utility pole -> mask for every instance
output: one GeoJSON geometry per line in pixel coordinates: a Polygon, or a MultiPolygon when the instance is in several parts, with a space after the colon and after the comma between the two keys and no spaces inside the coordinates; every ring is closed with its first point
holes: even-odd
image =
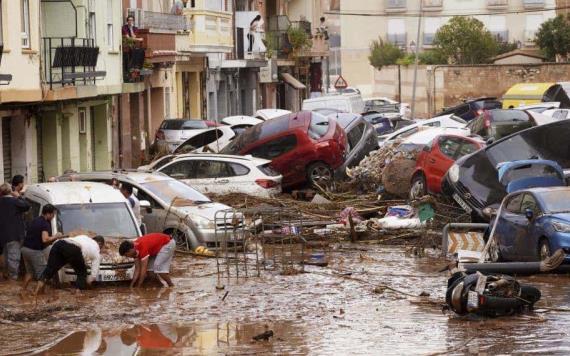
{"type": "Polygon", "coordinates": [[[421,27],[423,11],[423,0],[420,0],[419,14],[418,19],[418,25],[416,42],[415,51],[415,62],[414,73],[412,93],[411,113],[411,117],[412,121],[415,117],[416,105],[416,97],[417,77],[419,57],[420,39],[421,27]]]}

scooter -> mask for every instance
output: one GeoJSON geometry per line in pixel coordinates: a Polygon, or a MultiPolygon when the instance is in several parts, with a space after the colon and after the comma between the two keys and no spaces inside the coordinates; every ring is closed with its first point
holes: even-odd
{"type": "Polygon", "coordinates": [[[461,271],[453,274],[448,281],[448,288],[446,294],[446,303],[448,307],[457,314],[461,315],[474,314],[493,317],[511,315],[522,312],[525,310],[532,310],[534,305],[541,298],[541,291],[532,286],[521,284],[513,277],[502,275],[485,275],[478,272],[468,274],[468,273],[461,271]]]}

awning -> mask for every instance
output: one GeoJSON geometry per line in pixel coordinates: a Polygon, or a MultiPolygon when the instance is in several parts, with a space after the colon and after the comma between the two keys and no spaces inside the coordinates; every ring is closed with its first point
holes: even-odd
{"type": "Polygon", "coordinates": [[[306,89],[306,86],[290,74],[288,73],[281,73],[281,76],[283,80],[294,88],[298,90],[302,89],[306,89]]]}

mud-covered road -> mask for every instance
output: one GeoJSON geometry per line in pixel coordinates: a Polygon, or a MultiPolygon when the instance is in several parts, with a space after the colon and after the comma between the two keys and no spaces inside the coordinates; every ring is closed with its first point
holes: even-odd
{"type": "MultiPolygon", "coordinates": [[[[346,245],[331,254],[329,267],[306,266],[307,273],[286,276],[264,271],[261,278],[253,278],[225,284],[225,290],[216,290],[215,260],[176,255],[173,274],[176,287],[172,289],[150,288],[132,291],[126,285],[102,286],[75,297],[70,290],[53,290],[36,301],[31,297],[22,299],[18,296],[19,284],[0,283],[0,354],[33,353],[49,355],[64,353],[131,355],[141,351],[162,350],[150,354],[253,354],[257,353],[354,355],[359,354],[429,354],[447,352],[461,354],[468,352],[495,354],[502,353],[570,354],[570,313],[539,310],[532,314],[491,320],[487,319],[461,318],[442,313],[440,302],[444,296],[447,276],[434,272],[446,262],[434,257],[412,257],[402,248],[392,248],[367,245],[346,245]],[[251,337],[273,330],[273,337],[266,341],[254,341],[251,337]],[[413,295],[426,292],[432,295],[428,298],[417,298],[394,292],[390,288],[413,295]]],[[[537,306],[570,307],[570,278],[565,276],[545,276],[524,279],[542,289],[543,299],[537,306]]]]}

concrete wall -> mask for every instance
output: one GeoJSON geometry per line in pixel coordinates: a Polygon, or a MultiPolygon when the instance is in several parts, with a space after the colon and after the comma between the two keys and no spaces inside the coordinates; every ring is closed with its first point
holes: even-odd
{"type": "MultiPolygon", "coordinates": [[[[419,66],[418,73],[418,83],[416,95],[416,117],[428,117],[439,111],[444,107],[455,105],[465,99],[486,96],[501,97],[512,85],[523,82],[555,82],[566,81],[570,76],[570,64],[550,64],[498,65],[464,66],[419,66]]],[[[398,66],[388,66],[379,71],[375,71],[372,95],[398,98],[398,66]]],[[[411,103],[413,83],[413,66],[401,66],[401,80],[402,102],[411,103]]]]}

